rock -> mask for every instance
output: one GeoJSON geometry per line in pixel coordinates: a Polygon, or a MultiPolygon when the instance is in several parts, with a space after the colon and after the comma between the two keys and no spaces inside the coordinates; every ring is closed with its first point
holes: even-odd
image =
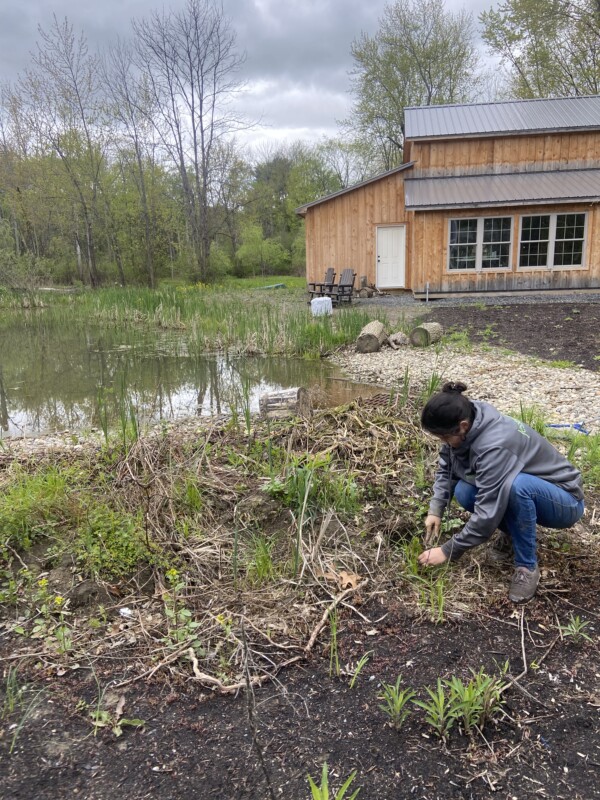
{"type": "Polygon", "coordinates": [[[104,604],[111,604],[112,600],[107,590],[102,586],[90,579],[86,579],[71,589],[67,594],[72,609],[80,608],[91,605],[104,604]]]}
{"type": "Polygon", "coordinates": [[[400,347],[407,346],[410,342],[409,338],[404,332],[400,331],[390,335],[388,338],[388,342],[390,346],[394,349],[398,349],[400,347]]]}

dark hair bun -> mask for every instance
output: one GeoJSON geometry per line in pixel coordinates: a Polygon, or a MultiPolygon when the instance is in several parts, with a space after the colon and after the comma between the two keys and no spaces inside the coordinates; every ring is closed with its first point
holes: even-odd
{"type": "Polygon", "coordinates": [[[467,387],[464,383],[458,382],[446,382],[442,387],[441,391],[444,393],[456,393],[461,394],[466,391],[467,387]]]}

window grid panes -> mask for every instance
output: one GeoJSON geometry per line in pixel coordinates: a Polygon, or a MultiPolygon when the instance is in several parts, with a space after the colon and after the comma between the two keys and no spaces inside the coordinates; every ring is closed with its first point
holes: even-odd
{"type": "Polygon", "coordinates": [[[573,214],[553,214],[522,217],[519,250],[519,268],[541,268],[583,266],[586,213],[575,213],[573,214]]]}
{"type": "Polygon", "coordinates": [[[510,269],[510,261],[512,226],[512,218],[508,217],[491,218],[450,219],[449,230],[449,255],[448,266],[450,270],[510,269]]]}
{"type": "Polygon", "coordinates": [[[483,220],[483,236],[482,259],[481,265],[483,269],[504,269],[510,266],[511,221],[511,218],[492,218],[483,220]]]}
{"type": "Polygon", "coordinates": [[[583,249],[585,230],[585,213],[577,214],[558,214],[556,220],[556,229],[553,266],[580,266],[583,262],[583,249]]]}

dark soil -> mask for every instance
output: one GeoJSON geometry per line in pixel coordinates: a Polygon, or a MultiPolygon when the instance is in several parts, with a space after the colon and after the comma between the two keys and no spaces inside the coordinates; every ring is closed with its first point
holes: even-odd
{"type": "MultiPolygon", "coordinates": [[[[397,798],[564,798],[584,800],[600,796],[600,654],[598,650],[598,599],[600,579],[596,562],[572,532],[541,540],[544,583],[535,601],[517,610],[498,589],[509,579],[510,569],[464,559],[457,568],[464,571],[471,610],[438,626],[420,618],[406,588],[369,602],[357,614],[348,609],[341,615],[338,650],[341,670],[370,651],[371,657],[351,689],[349,676],[330,676],[329,634],[322,634],[318,648],[304,664],[281,672],[274,682],[255,691],[249,702],[245,691],[234,697],[220,696],[193,682],[170,677],[168,669],[121,689],[111,689],[111,684],[130,677],[136,653],[123,649],[91,666],[83,663],[66,668],[29,658],[21,667],[20,680],[31,686],[22,704],[11,713],[5,705],[0,725],[0,791],[2,798],[67,798],[75,795],[97,800],[117,797],[173,799],[188,798],[310,798],[306,775],[318,778],[324,760],[330,767],[330,785],[336,789],[354,769],[361,799],[390,800],[397,798]],[[505,713],[470,740],[456,730],[445,747],[416,710],[399,732],[391,729],[378,705],[382,682],[394,683],[398,674],[424,698],[423,688],[455,674],[464,679],[480,667],[498,676],[499,666],[509,660],[511,676],[522,674],[525,654],[528,672],[506,692],[505,713]],[[93,732],[90,715],[97,708],[99,685],[103,690],[102,707],[108,707],[124,697],[123,718],[144,720],[143,728],[124,727],[120,738],[107,727],[93,732]],[[559,636],[557,621],[568,622],[573,614],[589,622],[586,630],[593,641],[576,642],[559,636]]],[[[1,644],[5,674],[14,643],[6,636],[1,644]]],[[[7,694],[4,680],[0,697],[0,709],[7,694]]]]}
{"type": "MultiPolygon", "coordinates": [[[[222,696],[165,668],[119,689],[114,684],[140,674],[134,643],[89,662],[54,664],[46,658],[14,658],[19,649],[35,653],[35,641],[25,643],[0,624],[0,797],[24,800],[81,797],[91,800],[213,798],[249,800],[309,800],[308,773],[318,782],[324,760],[329,766],[331,797],[354,770],[357,775],[345,800],[360,786],[360,800],[519,798],[559,798],[585,800],[600,796],[600,664],[599,639],[598,498],[589,497],[586,521],[571,531],[541,539],[542,584],[535,601],[516,609],[504,596],[511,568],[488,565],[480,552],[452,567],[464,576],[465,608],[436,626],[416,604],[414,589],[399,580],[396,589],[360,605],[360,597],[352,598],[353,607],[339,609],[338,660],[342,671],[370,651],[370,658],[351,689],[349,675],[331,675],[329,626],[324,629],[309,657],[250,695],[222,696]],[[400,731],[392,730],[378,705],[382,682],[394,683],[398,675],[425,700],[424,688],[455,675],[465,680],[481,668],[496,676],[506,660],[515,683],[505,692],[505,712],[470,739],[455,729],[446,745],[438,740],[416,709],[400,731]],[[120,737],[107,726],[94,731],[90,715],[100,706],[113,708],[123,698],[122,718],[144,720],[141,728],[123,726],[120,737]],[[561,637],[558,626],[575,616],[586,622],[590,641],[561,637]],[[18,681],[27,690],[11,710],[9,667],[19,664],[18,681]]],[[[597,371],[600,304],[435,308],[429,318],[468,331],[471,337],[551,360],[568,360],[597,371]]]]}
{"type": "Polygon", "coordinates": [[[552,361],[568,361],[591,370],[600,370],[600,303],[556,303],[485,306],[467,305],[435,308],[435,301],[432,301],[433,309],[427,320],[441,322],[446,331],[466,331],[472,341],[503,347],[529,355],[552,361]]]}

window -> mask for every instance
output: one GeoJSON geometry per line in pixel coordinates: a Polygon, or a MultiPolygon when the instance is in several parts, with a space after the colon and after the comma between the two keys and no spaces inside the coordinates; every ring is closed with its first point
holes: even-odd
{"type": "Polygon", "coordinates": [[[449,229],[449,270],[494,270],[510,268],[510,260],[512,229],[512,217],[495,217],[490,218],[456,219],[450,220],[449,229]]]}
{"type": "Polygon", "coordinates": [[[519,253],[519,268],[544,268],[582,266],[583,262],[586,221],[586,213],[575,213],[573,214],[550,214],[522,217],[519,253]]]}

